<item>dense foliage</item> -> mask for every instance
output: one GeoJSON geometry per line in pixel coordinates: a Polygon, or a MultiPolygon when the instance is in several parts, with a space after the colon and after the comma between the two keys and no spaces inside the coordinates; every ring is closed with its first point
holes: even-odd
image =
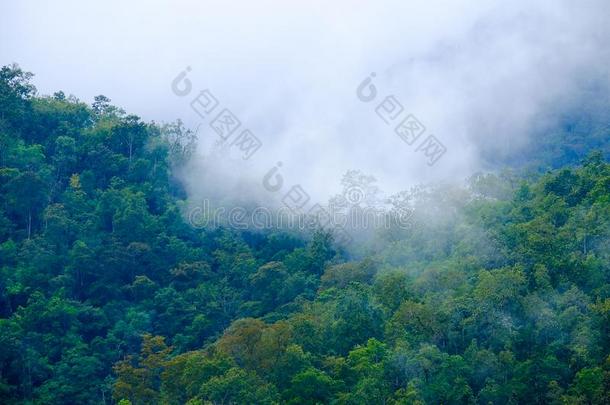
{"type": "Polygon", "coordinates": [[[349,404],[608,404],[610,396],[610,166],[599,152],[591,154],[579,167],[563,168],[528,180],[511,175],[478,174],[465,187],[449,186],[421,187],[409,193],[416,213],[412,229],[386,229],[360,244],[357,253],[347,254],[324,231],[306,239],[280,232],[257,233],[220,228],[195,230],[183,220],[184,191],[171,173],[187,161],[194,148],[194,137],[178,123],[167,125],[147,124],[111,105],[106,97],[98,96],[91,107],[58,91],[51,97],[37,97],[30,75],[11,65],[0,70],[0,403],[65,404],[248,404],[263,403],[311,404],[324,403],[349,404]]]}

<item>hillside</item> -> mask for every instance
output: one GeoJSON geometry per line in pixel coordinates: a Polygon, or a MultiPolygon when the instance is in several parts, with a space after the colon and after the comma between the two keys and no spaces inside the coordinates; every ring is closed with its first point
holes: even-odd
{"type": "Polygon", "coordinates": [[[606,159],[610,140],[607,130],[582,135],[581,126],[567,129],[578,142],[578,155],[559,159],[552,149],[536,167],[557,167],[539,175],[480,174],[470,179],[468,186],[430,185],[412,192],[415,220],[411,229],[382,229],[355,254],[334,242],[332,235],[321,230],[310,237],[277,231],[253,232],[220,227],[197,229],[185,221],[186,193],[173,174],[193,155],[196,139],[182,124],[150,124],[113,106],[108,98],[99,95],[91,106],[59,91],[52,96],[37,95],[31,75],[13,65],[0,70],[0,403],[7,404],[311,404],[608,404],[610,396],[610,165],[606,159]]]}

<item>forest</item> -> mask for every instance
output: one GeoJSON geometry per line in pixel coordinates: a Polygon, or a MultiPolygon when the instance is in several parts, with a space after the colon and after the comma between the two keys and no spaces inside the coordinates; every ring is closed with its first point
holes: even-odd
{"type": "Polygon", "coordinates": [[[462,184],[426,184],[406,192],[415,212],[411,228],[381,229],[358,243],[356,251],[336,243],[331,233],[321,229],[308,236],[277,230],[253,231],[222,227],[193,227],[185,218],[188,196],[176,173],[195,154],[197,138],[179,122],[164,124],[148,122],[127,113],[100,94],[91,105],[59,91],[50,96],[38,95],[31,74],[14,64],[0,69],[0,404],[388,404],[610,404],[610,128],[598,127],[589,139],[568,127],[545,138],[556,147],[536,159],[537,171],[519,164],[471,176],[462,184]]]}

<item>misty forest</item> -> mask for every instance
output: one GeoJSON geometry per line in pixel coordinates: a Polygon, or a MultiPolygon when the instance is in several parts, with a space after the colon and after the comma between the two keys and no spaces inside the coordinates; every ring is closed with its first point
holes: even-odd
{"type": "Polygon", "coordinates": [[[570,124],[539,137],[526,155],[498,170],[478,173],[460,184],[425,184],[400,194],[414,209],[411,227],[378,229],[357,240],[355,249],[340,245],[325,228],[306,234],[284,229],[238,230],[223,226],[195,227],[186,220],[187,195],[176,173],[191,160],[198,139],[179,122],[163,125],[145,122],[98,95],[91,106],[59,91],[50,96],[38,95],[31,74],[12,64],[0,70],[0,404],[610,404],[610,127],[572,118],[570,124]]]}

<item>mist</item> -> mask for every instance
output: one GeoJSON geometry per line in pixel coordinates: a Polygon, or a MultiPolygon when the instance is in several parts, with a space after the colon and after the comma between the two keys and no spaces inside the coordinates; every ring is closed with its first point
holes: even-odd
{"type": "Polygon", "coordinates": [[[59,1],[50,3],[39,1],[5,2],[0,8],[0,61],[3,65],[14,62],[37,74],[34,81],[42,95],[62,90],[90,103],[101,90],[113,103],[148,120],[168,122],[180,119],[200,137],[197,155],[179,175],[192,199],[212,198],[254,200],[267,204],[279,204],[292,186],[300,186],[310,205],[343,192],[342,175],[352,169],[374,177],[379,188],[387,195],[420,183],[461,181],[476,171],[488,169],[494,161],[527,148],[532,135],[557,126],[557,117],[589,94],[586,90],[606,88],[610,82],[609,7],[605,1],[502,2],[494,1],[386,1],[380,2],[349,1],[323,2],[238,1],[221,3],[209,1],[95,2],[59,1]],[[209,126],[215,116],[226,107],[242,124],[226,142],[209,126]],[[426,130],[411,146],[393,131],[399,121],[411,113],[426,130]],[[200,91],[207,89],[219,104],[209,116],[199,117],[190,104],[200,91]],[[247,128],[260,142],[260,147],[246,159],[235,147],[235,136],[247,128]],[[375,111],[388,95],[401,104],[401,115],[388,124],[375,111]],[[433,164],[418,146],[431,134],[446,150],[433,164]],[[183,71],[193,89],[186,95],[177,96],[171,84],[183,71]],[[357,96],[357,88],[369,77],[377,98],[367,103],[357,96]],[[262,183],[274,166],[284,185],[272,193],[262,183]]]}
{"type": "Polygon", "coordinates": [[[0,404],[415,404],[609,404],[610,378],[610,0],[515,0],[250,1],[170,0],[129,1],[7,0],[0,6],[0,404]]]}

